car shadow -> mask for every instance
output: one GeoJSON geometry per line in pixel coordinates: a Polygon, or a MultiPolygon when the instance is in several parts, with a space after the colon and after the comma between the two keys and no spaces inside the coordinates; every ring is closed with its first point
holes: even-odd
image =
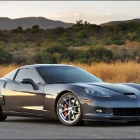
{"type": "Polygon", "coordinates": [[[25,117],[9,117],[4,121],[7,122],[14,122],[27,123],[45,123],[52,124],[50,123],[55,124],[61,124],[59,120],[55,120],[43,118],[39,118],[25,117]]]}
{"type": "Polygon", "coordinates": [[[84,126],[95,127],[128,127],[132,126],[130,127],[135,126],[140,126],[140,123],[129,123],[125,121],[111,121],[101,122],[103,121],[99,122],[95,122],[89,121],[91,122],[85,122],[84,126]]]}
{"type": "MultiPolygon", "coordinates": [[[[132,126],[130,127],[135,126],[133,127],[138,126],[140,126],[140,123],[129,123],[125,121],[109,121],[105,122],[99,121],[101,122],[96,122],[88,121],[90,122],[85,121],[84,125],[80,126],[73,126],[76,127],[128,127],[132,126]]],[[[55,120],[43,118],[37,118],[21,117],[9,117],[4,121],[7,122],[13,122],[17,123],[15,122],[19,123],[17,122],[22,123],[34,123],[39,124],[37,123],[42,124],[57,125],[63,125],[59,120],[55,120]]]]}

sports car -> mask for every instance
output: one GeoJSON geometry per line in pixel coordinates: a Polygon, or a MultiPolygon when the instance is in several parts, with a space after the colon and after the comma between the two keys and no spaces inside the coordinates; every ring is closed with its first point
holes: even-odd
{"type": "Polygon", "coordinates": [[[120,83],[118,84],[104,83],[101,79],[78,67],[70,65],[58,64],[35,64],[33,65],[29,65],[23,66],[9,73],[0,79],[0,121],[4,121],[8,116],[17,116],[38,117],[55,119],[59,119],[63,124],[68,125],[82,125],[86,121],[99,121],[120,120],[124,120],[130,122],[140,122],[140,84],[130,83],[120,83]]]}

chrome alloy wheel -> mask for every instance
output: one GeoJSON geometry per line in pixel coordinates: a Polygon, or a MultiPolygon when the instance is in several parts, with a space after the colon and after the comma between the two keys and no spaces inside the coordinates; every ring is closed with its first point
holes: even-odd
{"type": "Polygon", "coordinates": [[[68,95],[67,95],[62,98],[61,99],[59,103],[59,108],[58,106],[59,111],[59,115],[63,121],[67,123],[68,124],[70,124],[76,121],[80,116],[81,115],[80,104],[77,98],[71,94],[70,94],[68,95]]]}

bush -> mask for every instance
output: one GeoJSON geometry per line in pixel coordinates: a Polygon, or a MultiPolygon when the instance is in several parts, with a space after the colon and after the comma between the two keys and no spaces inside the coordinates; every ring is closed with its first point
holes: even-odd
{"type": "Polygon", "coordinates": [[[62,35],[65,31],[66,30],[62,27],[55,27],[57,28],[53,29],[53,33],[57,35],[62,35]]]}
{"type": "Polygon", "coordinates": [[[33,33],[37,33],[39,30],[39,25],[33,25],[32,28],[31,32],[33,33]]]}
{"type": "Polygon", "coordinates": [[[67,48],[60,43],[53,43],[51,44],[46,47],[46,51],[49,53],[57,53],[55,52],[60,53],[67,52],[67,48]]]}
{"type": "Polygon", "coordinates": [[[12,63],[12,55],[1,47],[0,48],[0,64],[2,65],[3,64],[7,64],[12,63]]]}
{"type": "Polygon", "coordinates": [[[89,49],[90,61],[97,62],[106,62],[110,61],[113,57],[113,54],[111,50],[106,50],[106,49],[102,47],[98,47],[96,48],[91,48],[89,49]]]}
{"type": "Polygon", "coordinates": [[[44,64],[42,63],[46,64],[45,63],[49,64],[53,64],[56,63],[56,59],[55,59],[54,55],[51,54],[44,50],[41,51],[34,56],[35,62],[37,63],[41,63],[44,64]]]}
{"type": "Polygon", "coordinates": [[[23,30],[21,26],[18,26],[17,29],[14,29],[10,32],[15,33],[23,33],[23,30]]]}

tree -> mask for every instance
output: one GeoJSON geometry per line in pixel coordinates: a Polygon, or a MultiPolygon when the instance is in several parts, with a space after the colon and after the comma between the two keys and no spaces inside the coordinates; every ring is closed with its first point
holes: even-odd
{"type": "Polygon", "coordinates": [[[14,29],[10,32],[15,33],[23,33],[23,30],[21,26],[18,26],[17,29],[14,29]]]}
{"type": "Polygon", "coordinates": [[[38,30],[39,29],[39,25],[33,25],[32,28],[34,30],[38,30]]]}
{"type": "Polygon", "coordinates": [[[39,30],[39,25],[33,25],[32,28],[32,33],[37,33],[39,30]]]}
{"type": "Polygon", "coordinates": [[[22,31],[23,33],[23,30],[21,26],[18,26],[17,29],[17,31],[21,33],[22,31]]]}

